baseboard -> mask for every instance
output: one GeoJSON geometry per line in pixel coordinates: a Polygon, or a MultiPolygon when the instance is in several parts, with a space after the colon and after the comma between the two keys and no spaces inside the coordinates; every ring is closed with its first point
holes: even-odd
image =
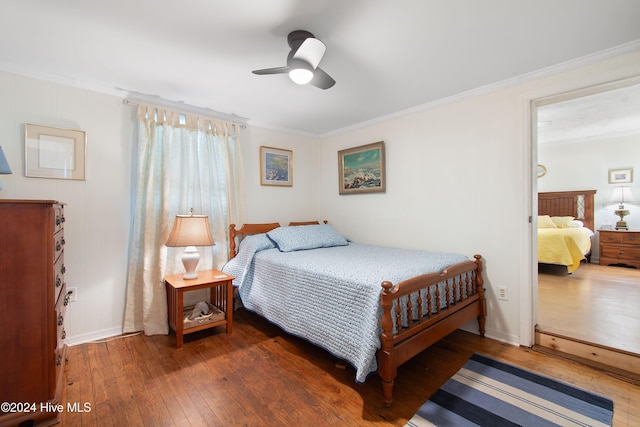
{"type": "Polygon", "coordinates": [[[572,360],[607,372],[617,377],[631,382],[635,384],[640,384],[640,355],[596,344],[590,343],[553,333],[536,331],[535,336],[535,343],[534,350],[572,360]]]}
{"type": "Polygon", "coordinates": [[[70,336],[65,339],[65,343],[70,346],[82,344],[116,336],[123,335],[122,326],[117,327],[109,328],[78,335],[70,336]]]}

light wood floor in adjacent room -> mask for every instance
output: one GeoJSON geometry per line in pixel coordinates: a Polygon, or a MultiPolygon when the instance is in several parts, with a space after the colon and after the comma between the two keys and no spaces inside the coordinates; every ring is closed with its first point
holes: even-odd
{"type": "Polygon", "coordinates": [[[622,350],[640,355],[640,270],[620,267],[606,266],[595,264],[582,264],[572,275],[567,275],[565,267],[544,266],[539,268],[538,283],[538,329],[622,350]]]}
{"type": "Polygon", "coordinates": [[[280,329],[251,313],[239,309],[235,314],[233,335],[226,335],[221,327],[186,336],[183,350],[175,350],[175,336],[131,336],[100,343],[83,344],[70,348],[62,399],[62,405],[90,406],[90,411],[82,413],[62,412],[62,426],[267,426],[297,425],[326,426],[357,426],[362,425],[403,426],[425,400],[464,364],[475,351],[614,399],[614,426],[640,426],[640,387],[610,376],[603,372],[577,363],[459,331],[442,340],[399,368],[393,407],[384,407],[379,377],[371,376],[364,385],[354,383],[354,371],[351,367],[341,368],[330,354],[302,340],[283,333],[280,329]]]}

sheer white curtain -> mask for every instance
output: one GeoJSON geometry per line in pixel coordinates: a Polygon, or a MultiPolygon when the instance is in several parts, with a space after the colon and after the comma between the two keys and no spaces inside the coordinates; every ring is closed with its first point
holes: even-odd
{"type": "Polygon", "coordinates": [[[244,198],[242,163],[237,129],[238,125],[179,113],[147,105],[139,105],[137,114],[138,124],[137,180],[134,204],[135,208],[131,235],[124,324],[124,333],[142,331],[147,335],[168,334],[166,293],[162,278],[165,274],[184,272],[181,257],[183,248],[168,248],[164,246],[176,214],[188,214],[193,207],[195,214],[208,215],[215,246],[199,249],[201,257],[197,270],[220,268],[228,258],[228,224],[233,223],[243,224],[244,216],[243,202],[244,198]]]}

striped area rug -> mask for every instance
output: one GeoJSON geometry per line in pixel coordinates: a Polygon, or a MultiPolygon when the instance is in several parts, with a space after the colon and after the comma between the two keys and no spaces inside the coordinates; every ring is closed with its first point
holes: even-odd
{"type": "Polygon", "coordinates": [[[613,414],[613,404],[611,400],[520,368],[494,360],[477,353],[424,404],[406,425],[411,427],[426,426],[537,426],[611,426],[613,414]]]}

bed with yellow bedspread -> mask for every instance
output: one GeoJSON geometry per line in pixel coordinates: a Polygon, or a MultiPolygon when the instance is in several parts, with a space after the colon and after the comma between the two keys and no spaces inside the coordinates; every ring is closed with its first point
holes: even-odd
{"type": "MultiPolygon", "coordinates": [[[[553,226],[546,222],[546,218],[539,217],[538,238],[538,263],[562,265],[566,266],[569,273],[574,272],[579,266],[581,262],[591,250],[591,238],[594,234],[592,230],[575,224],[575,221],[567,221],[573,223],[572,226],[567,225],[563,227],[553,226]],[[545,222],[549,225],[545,227],[545,222]]],[[[557,222],[557,218],[553,218],[557,222]]]]}

